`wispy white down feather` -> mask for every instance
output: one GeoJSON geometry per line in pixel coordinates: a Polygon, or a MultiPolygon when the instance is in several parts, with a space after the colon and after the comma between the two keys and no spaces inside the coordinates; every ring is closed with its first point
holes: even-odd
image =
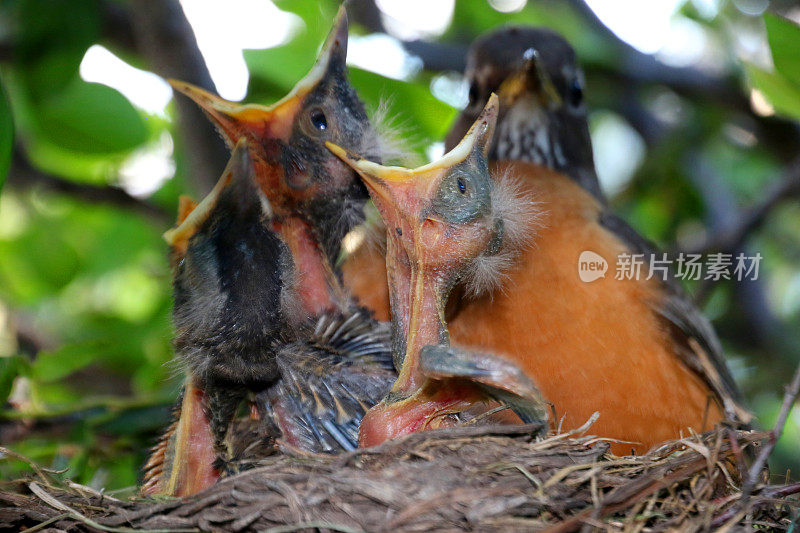
{"type": "Polygon", "coordinates": [[[377,106],[370,114],[370,121],[375,131],[378,151],[382,158],[382,165],[398,165],[413,169],[421,164],[420,157],[414,149],[413,128],[407,120],[401,119],[399,115],[391,112],[392,102],[391,97],[381,97],[377,106]]]}
{"type": "Polygon", "coordinates": [[[493,186],[491,194],[492,212],[493,218],[503,220],[503,234],[499,250],[493,254],[480,254],[465,271],[462,280],[467,297],[475,298],[487,294],[491,296],[495,291],[504,291],[508,277],[508,273],[521,253],[533,244],[536,232],[541,225],[541,204],[523,194],[519,178],[507,172],[493,176],[493,186]]]}

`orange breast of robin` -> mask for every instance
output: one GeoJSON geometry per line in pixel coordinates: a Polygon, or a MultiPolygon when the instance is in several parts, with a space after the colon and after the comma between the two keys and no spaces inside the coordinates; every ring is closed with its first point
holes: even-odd
{"type": "Polygon", "coordinates": [[[385,258],[379,247],[374,245],[361,245],[347,259],[342,266],[343,283],[358,303],[373,311],[375,320],[386,321],[390,320],[389,299],[385,258]]]}

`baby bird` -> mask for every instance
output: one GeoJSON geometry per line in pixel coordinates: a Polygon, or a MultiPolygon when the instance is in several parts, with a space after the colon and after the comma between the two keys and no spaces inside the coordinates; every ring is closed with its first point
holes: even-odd
{"type": "Polygon", "coordinates": [[[503,184],[493,182],[489,175],[487,155],[498,111],[498,103],[494,97],[459,145],[440,160],[413,170],[378,165],[328,142],[328,147],[359,173],[388,229],[386,260],[392,316],[392,349],[399,375],[389,394],[365,416],[360,429],[359,445],[370,446],[412,432],[479,420],[510,423],[539,421],[546,430],[547,413],[544,402],[533,382],[511,363],[500,357],[451,348],[444,313],[447,296],[455,283],[472,275],[471,282],[482,283],[492,279],[484,271],[503,262],[494,261],[509,249],[518,249],[522,235],[514,219],[521,209],[507,205],[515,199],[511,194],[501,201],[503,184]],[[505,405],[515,411],[497,409],[505,405]]]}
{"type": "MultiPolygon", "coordinates": [[[[362,207],[367,198],[366,190],[354,172],[320,144],[328,139],[354,146],[373,159],[379,159],[380,144],[368,120],[363,106],[346,78],[347,20],[345,10],[341,10],[312,70],[285,98],[270,106],[232,104],[193,86],[172,80],[173,86],[191,97],[206,111],[230,146],[246,139],[253,165],[254,182],[269,228],[286,248],[293,268],[280,271],[291,276],[294,288],[290,297],[281,297],[282,309],[292,317],[303,316],[306,322],[317,323],[316,334],[324,336],[320,345],[341,342],[344,357],[357,356],[362,342],[381,342],[386,335],[364,310],[352,305],[341,285],[334,268],[344,234],[363,218],[362,207]]],[[[179,453],[196,455],[203,463],[208,455],[229,456],[229,447],[223,444],[237,405],[254,391],[238,368],[225,368],[225,361],[218,365],[213,363],[213,355],[201,349],[190,367],[195,373],[187,382],[181,424],[196,423],[195,434],[204,434],[216,445],[213,453],[202,447],[181,448],[179,453]],[[202,382],[218,381],[215,371],[227,382],[214,394],[201,388],[196,373],[211,370],[210,379],[202,382]],[[204,426],[203,416],[190,414],[204,412],[210,416],[210,427],[204,426]],[[194,408],[186,402],[199,403],[198,397],[205,409],[194,408]],[[235,387],[230,385],[232,375],[238,376],[235,387]]],[[[312,451],[331,451],[355,447],[356,424],[349,425],[334,439],[331,425],[318,431],[313,423],[309,427],[313,438],[298,438],[298,431],[283,430],[284,441],[312,451]]],[[[287,421],[300,416],[308,406],[307,400],[320,400],[319,394],[302,395],[302,386],[295,396],[304,398],[300,403],[285,403],[287,421]]],[[[301,362],[294,366],[266,357],[263,368],[251,368],[252,374],[267,377],[277,364],[286,374],[288,368],[303,369],[301,362]]],[[[183,253],[192,231],[185,238],[173,239],[173,248],[183,253]]],[[[343,414],[338,405],[327,403],[317,410],[343,414]]],[[[246,309],[250,295],[243,291],[236,296],[243,299],[239,305],[246,309]]],[[[315,369],[333,373],[333,368],[322,365],[309,365],[306,370],[315,369]]],[[[162,445],[153,456],[153,464],[160,464],[162,445]]],[[[292,380],[284,379],[279,386],[290,387],[292,380]]],[[[272,268],[276,265],[256,264],[254,268],[272,268]]],[[[291,322],[278,317],[283,327],[291,322]]],[[[352,393],[358,397],[362,392],[357,387],[352,393]]],[[[362,388],[369,391],[373,385],[364,384],[362,388]]],[[[363,401],[367,408],[376,402],[363,401]]],[[[259,396],[253,405],[257,405],[264,396],[259,396]]],[[[187,464],[193,457],[180,459],[187,464]]]]}
{"type": "Polygon", "coordinates": [[[371,320],[364,311],[332,312],[310,317],[298,302],[298,278],[290,248],[274,228],[270,203],[262,191],[246,140],[237,143],[228,167],[211,193],[193,209],[185,201],[180,225],[164,234],[171,246],[174,275],[176,354],[189,373],[178,417],[148,462],[144,491],[182,496],[200,491],[226,472],[234,471],[270,453],[276,437],[295,447],[314,452],[330,452],[356,448],[358,425],[366,409],[380,400],[395,378],[391,356],[388,326],[371,320]],[[243,419],[235,417],[242,407],[249,408],[243,419]]]}
{"type": "Polygon", "coordinates": [[[217,126],[224,139],[232,148],[242,137],[248,140],[260,188],[270,201],[273,223],[289,247],[301,280],[299,290],[303,306],[311,315],[337,307],[347,307],[347,297],[333,269],[340,252],[343,236],[364,219],[363,207],[368,196],[365,188],[353,171],[325,148],[324,141],[331,141],[350,147],[371,160],[380,161],[383,143],[369,122],[364,106],[348,81],[346,62],[348,30],[346,10],[342,7],[315,64],[307,76],[285,97],[273,105],[239,104],[228,102],[201,89],[172,79],[173,87],[194,100],[217,126]]]}

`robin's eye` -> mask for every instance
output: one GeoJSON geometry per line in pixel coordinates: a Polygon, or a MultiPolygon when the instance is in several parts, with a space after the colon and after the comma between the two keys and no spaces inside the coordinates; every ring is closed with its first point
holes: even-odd
{"type": "Polygon", "coordinates": [[[328,123],[325,115],[320,109],[316,109],[312,111],[310,116],[311,122],[314,128],[320,131],[325,131],[328,127],[328,123]]]}
{"type": "Polygon", "coordinates": [[[583,101],[583,85],[581,81],[577,78],[572,81],[570,85],[568,95],[568,100],[571,106],[575,108],[579,107],[583,101]]]}
{"type": "Polygon", "coordinates": [[[473,83],[470,87],[468,97],[469,95],[469,103],[472,104],[476,103],[478,100],[479,95],[479,91],[477,85],[473,83]]]}
{"type": "Polygon", "coordinates": [[[457,177],[457,186],[459,191],[462,195],[467,193],[466,192],[467,188],[466,189],[466,184],[463,178],[459,177],[458,179],[457,177]]]}

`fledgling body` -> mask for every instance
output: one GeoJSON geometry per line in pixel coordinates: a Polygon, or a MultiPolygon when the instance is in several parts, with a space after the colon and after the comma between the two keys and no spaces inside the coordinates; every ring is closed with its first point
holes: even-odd
{"type": "Polygon", "coordinates": [[[365,416],[360,429],[360,445],[369,446],[416,431],[465,423],[501,423],[540,422],[543,430],[547,429],[547,408],[533,382],[509,361],[491,354],[456,349],[450,346],[445,316],[445,303],[452,287],[461,280],[480,291],[484,283],[493,281],[507,264],[508,254],[517,253],[524,232],[518,225],[520,214],[528,223],[534,217],[529,204],[516,202],[516,195],[503,192],[509,184],[490,180],[486,156],[497,116],[496,97],[488,105],[459,145],[440,160],[412,170],[378,165],[329,143],[328,147],[360,173],[387,228],[386,262],[391,305],[393,354],[399,375],[389,394],[365,416]]]}
{"type": "Polygon", "coordinates": [[[251,459],[269,452],[269,438],[256,438],[270,422],[287,444],[318,453],[355,448],[358,423],[365,408],[375,404],[395,378],[388,353],[388,327],[372,320],[367,312],[351,303],[341,286],[333,266],[344,234],[361,219],[366,192],[353,172],[321,144],[326,140],[351,143],[376,160],[379,145],[359,99],[346,79],[347,19],[342,8],[314,68],[284,99],[271,106],[233,104],[179,81],[172,84],[203,107],[232,148],[244,140],[252,167],[246,190],[233,191],[223,177],[218,187],[231,197],[233,216],[220,216],[211,252],[199,247],[208,209],[190,211],[185,221],[167,235],[176,254],[196,253],[202,278],[192,285],[196,299],[184,299],[182,287],[198,276],[186,276],[184,257],[176,273],[176,349],[190,371],[177,424],[198,445],[186,446],[187,440],[157,447],[149,466],[148,486],[155,491],[182,494],[197,492],[221,473],[219,467],[239,468],[244,450],[251,459]],[[179,464],[199,464],[206,470],[197,483],[172,483],[165,491],[162,472],[179,464]],[[251,406],[252,418],[264,420],[263,425],[244,423],[244,430],[231,431],[235,416],[244,403],[251,406]],[[258,211],[257,215],[241,221],[243,205],[258,211]],[[228,255],[242,258],[238,269],[225,268],[231,261],[228,255]],[[207,457],[217,457],[216,468],[208,465],[207,457]],[[215,329],[214,319],[229,322],[215,329]],[[257,451],[262,440],[266,451],[257,451]]]}
{"type": "Polygon", "coordinates": [[[148,464],[144,492],[184,496],[200,491],[225,474],[243,469],[274,452],[276,438],[296,448],[322,453],[356,448],[358,427],[367,407],[379,402],[395,378],[390,349],[388,325],[375,322],[365,312],[355,309],[348,313],[333,311],[309,317],[298,304],[296,272],[290,249],[273,227],[268,201],[260,191],[245,141],[241,143],[216,188],[167,236],[172,247],[175,298],[176,352],[188,375],[176,422],[170,427],[148,464]]]}

